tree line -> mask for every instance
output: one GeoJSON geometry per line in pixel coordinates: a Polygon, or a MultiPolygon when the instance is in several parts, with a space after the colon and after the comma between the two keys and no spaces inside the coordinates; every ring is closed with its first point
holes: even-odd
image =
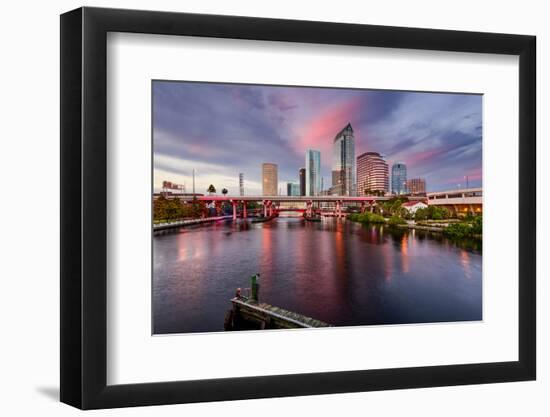
{"type": "Polygon", "coordinates": [[[153,202],[153,217],[155,222],[159,222],[189,218],[199,218],[208,216],[208,210],[205,202],[200,201],[195,198],[192,202],[188,203],[183,202],[177,197],[168,200],[165,196],[161,195],[153,202]]]}

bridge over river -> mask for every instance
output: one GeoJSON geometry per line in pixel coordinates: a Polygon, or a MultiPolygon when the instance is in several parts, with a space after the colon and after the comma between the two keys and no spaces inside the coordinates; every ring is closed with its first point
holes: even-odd
{"type": "MultiPolygon", "coordinates": [[[[247,203],[253,202],[262,204],[264,216],[273,216],[274,210],[278,210],[281,203],[289,203],[302,204],[302,210],[305,210],[307,216],[311,216],[314,212],[314,204],[328,203],[334,205],[334,215],[337,217],[343,217],[342,206],[351,204],[360,205],[362,212],[367,208],[371,209],[378,201],[387,201],[394,196],[336,196],[332,195],[328,196],[253,196],[203,195],[199,196],[195,195],[171,195],[166,198],[178,198],[182,201],[191,202],[195,200],[217,205],[225,202],[231,204],[233,209],[233,218],[237,219],[237,210],[238,206],[242,206],[243,219],[247,217],[247,203]]],[[[427,197],[415,196],[407,197],[409,201],[425,201],[427,197]]],[[[300,210],[295,204],[293,208],[300,210]]]]}

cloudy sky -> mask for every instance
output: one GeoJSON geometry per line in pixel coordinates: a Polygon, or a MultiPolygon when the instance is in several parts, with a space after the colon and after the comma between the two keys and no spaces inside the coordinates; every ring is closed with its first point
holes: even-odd
{"type": "Polygon", "coordinates": [[[261,194],[261,162],[277,163],[279,167],[279,188],[286,194],[286,181],[298,181],[298,169],[304,166],[306,148],[320,149],[325,189],[331,185],[331,148],[334,136],[350,121],[355,132],[356,156],[367,151],[379,152],[385,155],[389,165],[397,161],[407,163],[409,178],[422,177],[426,179],[428,191],[446,190],[466,185],[464,176],[468,176],[470,186],[481,186],[482,177],[482,95],[473,95],[344,89],[153,81],[153,135],[155,192],[160,189],[163,180],[186,184],[189,193],[192,183],[192,169],[196,170],[196,191],[204,193],[210,183],[219,191],[224,187],[232,194],[238,194],[238,173],[245,173],[245,194],[261,194]]]}

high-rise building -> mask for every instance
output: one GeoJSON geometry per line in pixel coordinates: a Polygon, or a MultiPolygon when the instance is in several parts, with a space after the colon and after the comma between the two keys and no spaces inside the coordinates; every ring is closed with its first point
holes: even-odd
{"type": "Polygon", "coordinates": [[[385,193],[389,191],[389,172],[388,165],[383,156],[376,152],[366,152],[357,157],[357,185],[358,195],[362,196],[367,195],[370,193],[385,193]]]}
{"type": "Polygon", "coordinates": [[[278,168],[277,164],[271,163],[262,163],[262,194],[265,196],[274,196],[278,195],[278,168]]]}
{"type": "Polygon", "coordinates": [[[333,142],[332,179],[332,186],[331,191],[333,194],[345,196],[354,196],[356,191],[355,142],[353,128],[349,122],[335,137],[333,142]]]}
{"type": "Polygon", "coordinates": [[[407,169],[406,165],[401,162],[397,162],[392,165],[391,190],[392,194],[398,195],[406,193],[407,169]]]}
{"type": "Polygon", "coordinates": [[[306,170],[305,168],[301,168],[299,171],[299,178],[300,196],[305,196],[306,194],[306,170]]]}
{"type": "Polygon", "coordinates": [[[300,194],[300,187],[298,183],[292,182],[287,182],[287,196],[299,196],[300,194]]]}
{"type": "Polygon", "coordinates": [[[239,194],[240,196],[244,196],[244,175],[243,173],[239,173],[239,194]]]}
{"type": "Polygon", "coordinates": [[[321,156],[320,151],[316,150],[308,149],[305,154],[306,176],[306,190],[305,194],[308,196],[315,196],[319,194],[321,187],[321,156]]]}
{"type": "Polygon", "coordinates": [[[426,182],[424,178],[413,178],[408,180],[407,180],[406,184],[407,192],[414,195],[425,194],[426,192],[426,182]]]}

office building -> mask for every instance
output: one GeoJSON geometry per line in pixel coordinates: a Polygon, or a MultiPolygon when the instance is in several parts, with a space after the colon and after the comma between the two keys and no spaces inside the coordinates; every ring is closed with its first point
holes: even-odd
{"type": "Polygon", "coordinates": [[[314,196],[319,195],[321,188],[321,156],[320,151],[316,150],[308,149],[305,154],[306,176],[306,196],[314,196]]]}
{"type": "Polygon", "coordinates": [[[305,196],[306,194],[306,170],[305,168],[301,168],[299,171],[299,182],[300,192],[300,196],[305,196]]]}
{"type": "Polygon", "coordinates": [[[357,185],[358,195],[363,196],[373,194],[386,194],[389,190],[389,172],[388,165],[383,156],[376,152],[367,152],[357,157],[357,185]]]}
{"type": "Polygon", "coordinates": [[[331,193],[336,195],[349,196],[354,196],[356,187],[355,146],[355,142],[353,128],[349,122],[335,137],[333,141],[332,168],[332,182],[331,193]]]}
{"type": "Polygon", "coordinates": [[[415,195],[419,195],[426,194],[426,183],[425,179],[421,178],[413,178],[408,180],[407,180],[406,184],[407,192],[410,194],[415,195]]]}
{"type": "Polygon", "coordinates": [[[244,196],[244,175],[243,173],[239,173],[239,194],[240,196],[244,196]]]}
{"type": "Polygon", "coordinates": [[[397,162],[392,165],[391,190],[392,194],[399,195],[406,193],[407,169],[406,165],[401,162],[397,162]]]}
{"type": "Polygon", "coordinates": [[[299,196],[300,194],[300,186],[298,183],[292,182],[288,182],[287,185],[287,196],[299,196]]]}
{"type": "Polygon", "coordinates": [[[262,196],[274,196],[278,195],[278,168],[277,164],[271,163],[262,163],[262,196]]]}

